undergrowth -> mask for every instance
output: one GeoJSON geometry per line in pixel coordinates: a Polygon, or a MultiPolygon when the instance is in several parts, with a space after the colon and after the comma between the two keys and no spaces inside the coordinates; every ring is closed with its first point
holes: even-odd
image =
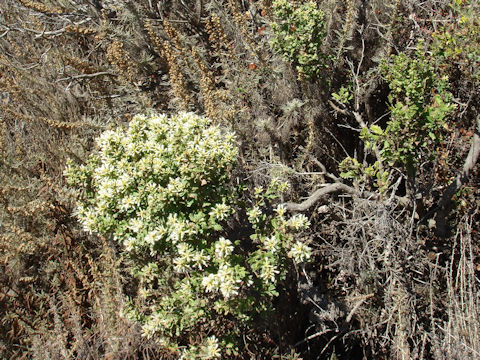
{"type": "MultiPolygon", "coordinates": [[[[229,0],[163,1],[62,1],[0,0],[0,290],[0,357],[15,359],[125,359],[178,358],[181,352],[202,355],[222,353],[223,358],[340,359],[474,359],[479,357],[478,207],[479,107],[479,7],[477,1],[306,1],[229,0]],[[186,112],[207,120],[232,147],[235,132],[235,150],[223,148],[215,156],[230,156],[227,167],[212,165],[181,180],[179,166],[198,170],[208,154],[191,156],[181,151],[182,137],[175,138],[168,162],[171,175],[161,178],[148,172],[155,164],[143,162],[137,148],[126,170],[120,160],[127,155],[119,150],[117,162],[108,170],[118,178],[139,165],[148,171],[129,183],[120,202],[109,202],[108,189],[99,185],[97,137],[115,134],[120,143],[137,121],[136,114],[163,114],[168,120],[186,112]],[[145,205],[155,213],[156,225],[168,228],[168,217],[195,224],[186,245],[149,242],[150,227],[143,234],[125,224],[145,205]],[[74,190],[64,177],[67,161],[86,171],[73,182],[84,186],[83,192],[74,190]],[[173,173],[171,193],[145,188],[142,182],[152,176],[166,188],[173,173]],[[147,326],[153,318],[163,319],[172,314],[170,325],[147,326]],[[87,220],[89,210],[103,206],[104,215],[87,220]],[[311,225],[299,234],[292,227],[296,220],[311,225]],[[271,184],[287,184],[272,199],[271,184]],[[229,291],[219,279],[233,279],[229,291]],[[196,254],[197,265],[184,260],[196,254]],[[234,267],[222,268],[223,257],[234,267]],[[216,302],[214,311],[205,305],[216,302]]],[[[213,140],[218,132],[211,130],[203,137],[213,140]]],[[[151,145],[160,146],[165,139],[159,137],[151,145]]]]}

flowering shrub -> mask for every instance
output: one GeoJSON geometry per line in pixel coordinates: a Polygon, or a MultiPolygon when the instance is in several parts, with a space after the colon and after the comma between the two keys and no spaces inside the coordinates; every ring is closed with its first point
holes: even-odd
{"type": "Polygon", "coordinates": [[[299,73],[299,76],[308,79],[312,79],[318,76],[321,69],[326,68],[326,56],[321,51],[321,46],[326,36],[324,14],[317,6],[315,2],[311,1],[305,3],[298,6],[287,0],[273,0],[273,10],[277,21],[271,23],[274,36],[271,42],[272,48],[283,56],[285,60],[291,62],[296,68],[299,73]]]}
{"type": "Polygon", "coordinates": [[[256,314],[269,310],[272,298],[278,295],[278,288],[288,272],[291,259],[299,264],[309,259],[312,250],[301,241],[293,239],[310,224],[304,215],[286,216],[284,207],[278,206],[274,213],[268,215],[262,210],[288,186],[274,179],[267,189],[257,188],[251,206],[246,209],[241,209],[237,190],[229,184],[229,175],[235,163],[237,154],[233,134],[211,125],[210,120],[190,113],[181,113],[176,116],[159,115],[150,117],[136,116],[127,130],[106,131],[98,140],[99,151],[91,156],[86,165],[77,166],[70,163],[66,170],[67,180],[78,188],[79,201],[77,215],[86,230],[111,237],[122,244],[124,250],[135,262],[133,273],[140,279],[140,294],[146,305],[146,309],[131,307],[129,314],[143,324],[143,335],[156,338],[173,351],[183,353],[183,358],[217,358],[233,349],[217,325],[227,316],[245,324],[256,314]],[[246,211],[252,232],[240,238],[229,238],[223,226],[236,211],[246,211]],[[216,335],[194,343],[188,335],[201,333],[201,329],[208,329],[216,335]]]}

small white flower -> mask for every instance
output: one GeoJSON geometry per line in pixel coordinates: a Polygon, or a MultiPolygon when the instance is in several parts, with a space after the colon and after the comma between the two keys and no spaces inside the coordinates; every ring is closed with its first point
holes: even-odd
{"type": "Polygon", "coordinates": [[[220,204],[216,204],[215,206],[209,213],[210,216],[214,216],[217,220],[225,220],[229,214],[231,207],[223,203],[218,203],[220,204]]]}
{"type": "Polygon", "coordinates": [[[193,260],[193,250],[191,246],[189,244],[185,243],[180,243],[177,245],[177,249],[179,256],[174,259],[173,261],[175,265],[174,270],[180,273],[184,273],[188,272],[191,268],[191,265],[190,265],[193,260]]]}
{"type": "Polygon", "coordinates": [[[144,225],[141,219],[137,218],[134,218],[129,221],[129,223],[128,228],[133,231],[133,232],[138,233],[143,229],[144,225]]]}
{"type": "Polygon", "coordinates": [[[91,232],[94,231],[96,225],[97,217],[95,213],[91,210],[89,209],[85,209],[83,210],[82,223],[85,231],[91,232]]]}
{"type": "Polygon", "coordinates": [[[250,210],[248,212],[248,216],[250,221],[252,221],[257,222],[262,214],[262,213],[259,207],[257,205],[250,210]]]}
{"type": "Polygon", "coordinates": [[[131,196],[127,196],[123,198],[121,204],[121,209],[125,211],[127,211],[131,209],[137,204],[137,200],[135,197],[131,196]]]}
{"type": "Polygon", "coordinates": [[[130,141],[132,142],[127,143],[125,147],[128,154],[129,154],[132,156],[133,156],[137,155],[140,151],[141,150],[140,147],[141,147],[140,143],[130,141]]]}
{"type": "Polygon", "coordinates": [[[186,243],[179,243],[177,246],[177,250],[180,255],[190,257],[192,253],[192,249],[190,245],[186,243]]]}
{"type": "Polygon", "coordinates": [[[291,247],[291,248],[288,254],[287,255],[292,258],[293,258],[295,262],[299,263],[303,262],[307,260],[311,257],[311,248],[302,242],[298,241],[291,247]]]}
{"type": "Polygon", "coordinates": [[[147,321],[142,327],[143,334],[141,335],[148,338],[152,338],[155,334],[157,332],[163,328],[168,327],[169,323],[168,319],[165,318],[165,314],[158,312],[154,312],[147,321]]]}
{"type": "Polygon", "coordinates": [[[265,258],[265,260],[262,265],[260,269],[260,277],[263,281],[268,282],[275,283],[277,274],[281,273],[280,272],[274,264],[272,264],[271,259],[267,258],[265,258]]]}
{"type": "Polygon", "coordinates": [[[227,299],[228,299],[235,295],[238,295],[238,287],[235,281],[224,281],[220,283],[220,290],[223,296],[227,299]]]}
{"type": "Polygon", "coordinates": [[[153,231],[148,233],[147,234],[144,239],[144,240],[147,244],[151,245],[155,244],[156,238],[156,233],[157,232],[153,231]]]}
{"type": "Polygon", "coordinates": [[[173,260],[174,264],[175,264],[174,269],[177,273],[188,273],[188,272],[191,268],[189,263],[185,258],[181,257],[178,257],[173,260]]]}
{"type": "Polygon", "coordinates": [[[287,225],[291,228],[297,231],[307,229],[310,225],[310,223],[308,219],[305,215],[301,214],[297,214],[292,217],[288,220],[287,225]]]}
{"type": "Polygon", "coordinates": [[[140,288],[139,292],[139,296],[144,299],[148,298],[150,296],[150,292],[149,289],[147,289],[143,287],[141,288],[140,288]]]}
{"type": "Polygon", "coordinates": [[[234,248],[231,241],[223,237],[219,237],[221,238],[215,243],[215,255],[219,260],[228,256],[232,253],[234,248]]]}
{"type": "Polygon", "coordinates": [[[171,179],[166,188],[167,192],[172,195],[176,195],[182,193],[185,189],[186,185],[182,180],[181,178],[177,177],[172,179],[171,179]]]}
{"type": "Polygon", "coordinates": [[[160,240],[163,237],[166,231],[166,229],[162,226],[158,226],[155,230],[148,232],[144,239],[144,242],[151,247],[155,245],[159,239],[160,240]]]}
{"type": "Polygon", "coordinates": [[[264,192],[265,191],[263,187],[261,186],[257,186],[256,188],[255,186],[254,192],[255,196],[262,195],[264,192]]]}
{"type": "Polygon", "coordinates": [[[135,238],[131,237],[127,237],[123,242],[124,247],[127,252],[133,251],[136,247],[136,243],[135,238]]]}
{"type": "Polygon", "coordinates": [[[184,220],[178,220],[176,216],[169,216],[167,223],[169,227],[169,238],[172,242],[174,244],[178,243],[184,239],[186,235],[192,235],[196,233],[192,228],[191,224],[184,220]]]}
{"type": "Polygon", "coordinates": [[[104,181],[99,187],[97,194],[99,200],[100,199],[104,199],[108,200],[112,198],[114,195],[114,190],[112,186],[110,186],[110,182],[104,181]]]}
{"type": "Polygon", "coordinates": [[[285,181],[283,182],[281,182],[278,186],[278,191],[282,193],[289,189],[290,187],[289,183],[285,181]]]}
{"type": "Polygon", "coordinates": [[[272,237],[267,237],[263,239],[263,243],[264,247],[267,251],[274,252],[275,252],[278,250],[279,240],[275,235],[270,236],[272,237]]]}
{"type": "Polygon", "coordinates": [[[193,263],[196,265],[194,266],[200,270],[207,266],[207,263],[210,259],[211,258],[207,255],[205,255],[204,250],[200,250],[202,251],[198,251],[193,254],[193,263]]]}
{"type": "Polygon", "coordinates": [[[217,275],[221,280],[230,278],[233,274],[233,272],[231,268],[229,268],[227,264],[222,264],[219,269],[217,273],[217,275]]]}
{"type": "Polygon", "coordinates": [[[153,323],[149,322],[146,322],[142,327],[142,337],[144,337],[148,339],[150,339],[154,336],[156,329],[156,328],[153,323]]]}
{"type": "Polygon", "coordinates": [[[273,283],[275,280],[276,275],[280,273],[281,272],[277,270],[277,267],[267,260],[265,260],[261,270],[260,276],[264,281],[273,283]]]}
{"type": "Polygon", "coordinates": [[[279,204],[281,205],[278,205],[276,209],[275,210],[275,211],[280,218],[283,218],[286,212],[286,209],[284,205],[283,204],[279,204]]]}
{"type": "Polygon", "coordinates": [[[177,222],[178,215],[175,213],[171,214],[169,214],[167,220],[167,224],[168,226],[172,226],[176,224],[177,222]]]}
{"type": "Polygon", "coordinates": [[[235,279],[233,269],[229,267],[225,264],[221,265],[217,275],[220,291],[224,297],[227,299],[233,296],[238,294],[239,285],[241,282],[241,280],[235,279]]]}
{"type": "Polygon", "coordinates": [[[170,231],[169,238],[172,242],[174,244],[175,244],[182,240],[184,232],[183,231],[182,224],[180,223],[178,223],[174,225],[170,231]]]}
{"type": "Polygon", "coordinates": [[[260,278],[267,282],[271,282],[274,283],[275,281],[276,275],[280,273],[279,272],[275,265],[274,265],[267,259],[266,259],[261,269],[260,278]]]}
{"type": "Polygon", "coordinates": [[[204,276],[202,280],[202,286],[204,287],[206,292],[213,292],[217,290],[218,286],[218,282],[217,275],[215,274],[209,274],[208,276],[204,276]]]}
{"type": "Polygon", "coordinates": [[[218,339],[214,336],[210,336],[205,342],[202,346],[201,349],[202,354],[201,357],[203,359],[217,359],[221,357],[221,351],[219,345],[218,339]]]}

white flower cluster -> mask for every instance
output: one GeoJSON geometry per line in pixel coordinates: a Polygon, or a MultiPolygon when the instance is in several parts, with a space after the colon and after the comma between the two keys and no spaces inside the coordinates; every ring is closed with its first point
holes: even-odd
{"type": "Polygon", "coordinates": [[[260,221],[260,216],[262,215],[262,211],[261,210],[258,206],[254,206],[253,208],[249,210],[247,214],[250,222],[253,223],[260,221]]]}
{"type": "Polygon", "coordinates": [[[225,263],[220,266],[217,273],[212,273],[208,275],[203,277],[202,282],[203,286],[207,292],[213,292],[220,291],[224,298],[228,299],[237,294],[241,284],[242,280],[238,279],[235,273],[234,269],[225,263]]]}
{"type": "Polygon", "coordinates": [[[172,244],[176,244],[196,234],[195,225],[188,220],[180,219],[177,214],[169,214],[167,220],[166,225],[168,228],[168,238],[172,244]]]}
{"type": "Polygon", "coordinates": [[[224,203],[217,203],[212,209],[209,213],[209,215],[220,221],[224,220],[230,215],[232,210],[230,206],[224,203]]]}
{"type": "Polygon", "coordinates": [[[307,260],[311,257],[311,248],[302,242],[298,241],[291,247],[291,248],[288,254],[289,257],[293,258],[295,262],[300,263],[301,263],[307,260]]]}
{"type": "Polygon", "coordinates": [[[262,241],[264,249],[269,252],[274,253],[278,251],[280,246],[280,240],[277,236],[273,235],[272,236],[263,238],[262,238],[261,242],[262,241]]]}
{"type": "Polygon", "coordinates": [[[297,214],[293,216],[287,221],[287,225],[292,229],[296,231],[298,231],[306,229],[310,226],[310,223],[308,219],[305,215],[301,214],[297,214]]]}
{"type": "Polygon", "coordinates": [[[177,249],[178,255],[173,261],[175,265],[174,269],[179,273],[188,273],[190,270],[195,269],[202,270],[207,265],[210,260],[210,256],[207,255],[204,250],[196,250],[189,244],[183,242],[178,244],[177,245],[177,249]]]}
{"type": "Polygon", "coordinates": [[[261,279],[266,282],[275,283],[276,281],[276,275],[280,273],[276,265],[269,259],[271,258],[266,257],[261,267],[261,271],[260,276],[261,279]]]}
{"type": "Polygon", "coordinates": [[[170,325],[169,323],[169,319],[168,318],[164,316],[164,314],[159,312],[155,312],[150,316],[149,321],[145,323],[142,327],[142,336],[146,337],[147,338],[152,338],[159,330],[170,325]]]}
{"type": "MultiPolygon", "coordinates": [[[[97,140],[99,150],[98,155],[92,155],[86,166],[75,167],[71,164],[64,173],[78,186],[86,186],[89,182],[94,191],[89,201],[77,209],[77,214],[84,226],[85,230],[103,233],[114,232],[118,240],[133,237],[137,239],[129,244],[141,245],[144,241],[137,236],[144,230],[148,230],[153,217],[157,219],[166,218],[172,213],[176,216],[175,207],[198,207],[194,200],[200,196],[196,193],[209,190],[200,184],[207,178],[216,187],[215,181],[222,181],[222,175],[230,169],[237,157],[237,149],[234,145],[234,134],[221,131],[217,126],[211,126],[210,119],[190,113],[181,113],[175,116],[158,115],[150,117],[142,116],[134,116],[127,129],[107,130],[97,140]],[[126,219],[127,223],[124,227],[119,226],[118,218],[126,219]]],[[[179,218],[173,226],[157,221],[156,227],[163,228],[158,233],[147,236],[145,242],[151,245],[162,237],[169,236],[173,244],[192,234],[192,229],[184,226],[179,218]]],[[[213,205],[206,211],[220,220],[224,220],[231,214],[231,208],[223,201],[209,201],[213,205]]]]}
{"type": "Polygon", "coordinates": [[[219,259],[223,259],[227,257],[232,253],[234,248],[231,241],[223,237],[219,237],[221,238],[215,243],[215,256],[219,259]]]}
{"type": "Polygon", "coordinates": [[[286,209],[285,205],[281,204],[276,207],[275,211],[280,219],[284,217],[286,213],[286,209]]]}
{"type": "Polygon", "coordinates": [[[221,352],[218,339],[214,336],[208,337],[201,347],[201,358],[204,359],[216,359],[221,358],[221,352]]]}
{"type": "Polygon", "coordinates": [[[195,360],[199,359],[206,360],[221,359],[221,349],[219,341],[216,336],[210,336],[202,341],[201,346],[192,345],[185,349],[182,349],[181,354],[179,360],[195,360]]]}

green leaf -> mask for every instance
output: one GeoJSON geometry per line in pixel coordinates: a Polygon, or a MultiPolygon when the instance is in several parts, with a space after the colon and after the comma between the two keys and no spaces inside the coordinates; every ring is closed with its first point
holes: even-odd
{"type": "Polygon", "coordinates": [[[383,131],[381,127],[377,125],[372,125],[371,124],[370,129],[374,134],[379,135],[383,135],[383,131]]]}

